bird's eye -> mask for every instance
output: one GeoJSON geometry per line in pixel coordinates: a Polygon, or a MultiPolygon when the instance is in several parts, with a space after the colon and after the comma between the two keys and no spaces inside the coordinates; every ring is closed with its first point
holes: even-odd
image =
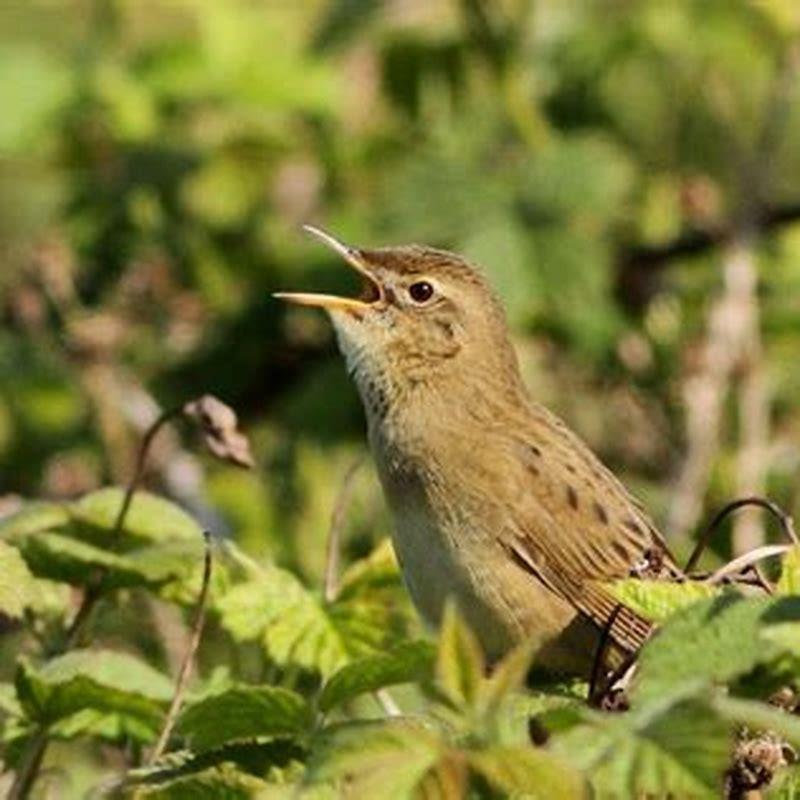
{"type": "Polygon", "coordinates": [[[434,295],[434,288],[428,281],[419,281],[410,285],[408,291],[411,298],[414,302],[421,304],[426,302],[434,295]]]}

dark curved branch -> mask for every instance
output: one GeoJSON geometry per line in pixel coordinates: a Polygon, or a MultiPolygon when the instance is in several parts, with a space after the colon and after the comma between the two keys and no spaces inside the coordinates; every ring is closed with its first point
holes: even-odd
{"type": "MultiPolygon", "coordinates": [[[[666,243],[654,246],[630,246],[620,248],[617,259],[617,293],[626,306],[635,309],[644,307],[657,289],[657,281],[662,271],[678,260],[702,255],[733,240],[737,235],[741,235],[741,225],[733,221],[714,229],[689,231],[666,243]]],[[[757,234],[765,234],[800,220],[800,201],[779,206],[769,205],[753,211],[749,230],[757,234]]]]}
{"type": "MultiPolygon", "coordinates": [[[[681,258],[701,254],[731,239],[735,232],[735,226],[729,225],[715,231],[692,231],[682,235],[673,240],[662,245],[647,247],[631,247],[623,251],[619,260],[620,267],[624,270],[629,269],[656,269],[667,266],[669,262],[681,258]]],[[[765,206],[756,216],[756,229],[763,232],[800,220],[800,202],[783,206],[765,206]]]]}
{"type": "Polygon", "coordinates": [[[693,570],[709,543],[713,535],[723,521],[732,513],[744,507],[753,506],[763,508],[772,514],[779,522],[786,538],[790,543],[796,546],[799,544],[797,535],[795,531],[792,518],[782,508],[772,501],[766,498],[755,496],[737,499],[725,505],[714,517],[698,541],[685,566],[684,572],[688,574],[693,570]]]}

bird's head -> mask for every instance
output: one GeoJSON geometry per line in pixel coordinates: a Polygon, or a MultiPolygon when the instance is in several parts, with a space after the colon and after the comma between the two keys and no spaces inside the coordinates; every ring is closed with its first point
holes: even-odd
{"type": "Polygon", "coordinates": [[[457,254],[417,245],[367,249],[345,245],[324,231],[309,226],[305,229],[339,254],[362,278],[363,288],[358,298],[314,293],[277,293],[276,297],[299,305],[321,307],[327,311],[335,327],[339,345],[358,384],[368,409],[383,399],[391,404],[392,396],[419,388],[436,387],[453,380],[477,387],[492,384],[503,390],[519,390],[519,375],[516,359],[508,339],[506,322],[502,307],[481,273],[457,254]]]}

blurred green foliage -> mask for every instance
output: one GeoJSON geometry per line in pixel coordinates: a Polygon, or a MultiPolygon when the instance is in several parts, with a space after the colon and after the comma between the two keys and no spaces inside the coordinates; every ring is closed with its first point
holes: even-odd
{"type": "MultiPolygon", "coordinates": [[[[212,388],[245,415],[258,440],[266,477],[262,488],[211,474],[208,491],[256,549],[267,540],[299,559],[287,536],[305,484],[320,482],[304,472],[316,460],[331,464],[360,440],[361,420],[354,394],[336,359],[326,323],[312,314],[278,307],[268,293],[279,287],[342,287],[348,278],[329,255],[300,235],[299,223],[319,220],[348,240],[373,244],[418,240],[455,249],[483,264],[507,304],[534,392],[563,412],[617,468],[630,471],[662,514],[682,446],[680,379],[704,329],[709,300],[719,286],[719,247],[662,264],[629,261],[642,247],[665,247],[687,234],[729,230],[753,204],[759,213],[797,203],[799,121],[795,80],[797,14],[792,2],[477,2],[411,3],[399,9],[378,0],[290,3],[188,1],[176,4],[89,0],[75,4],[6,4],[0,27],[3,121],[0,125],[0,173],[3,330],[0,339],[0,472],[4,492],[57,495],[124,476],[131,443],[125,429],[137,412],[114,399],[134,388],[167,405],[212,388]],[[621,438],[607,420],[607,403],[638,406],[633,434],[621,438]],[[117,457],[104,455],[111,436],[117,457]]],[[[792,438],[797,381],[792,356],[797,334],[798,238],[791,225],[781,224],[758,246],[762,311],[775,430],[790,432],[770,479],[781,500],[795,502],[789,479],[799,456],[792,438]]],[[[710,487],[714,497],[728,497],[735,487],[721,470],[710,487]]]]}
{"type": "MultiPolygon", "coordinates": [[[[348,290],[349,276],[332,255],[300,234],[301,223],[321,223],[349,242],[374,245],[417,241],[458,250],[482,265],[505,301],[531,393],[562,414],[646,501],[660,523],[667,520],[690,435],[685,424],[686,386],[698,367],[731,238],[746,241],[757,266],[758,364],[766,380],[765,491],[789,511],[800,509],[800,368],[800,54],[800,13],[794,0],[319,0],[293,3],[268,0],[77,0],[69,3],[32,0],[0,6],[0,517],[33,496],[60,504],[131,476],[138,438],[161,409],[213,390],[239,412],[257,453],[258,471],[245,474],[199,455],[181,429],[160,438],[145,476],[150,487],[172,496],[215,532],[230,537],[256,560],[271,559],[292,580],[300,614],[314,617],[332,671],[363,651],[341,648],[318,606],[328,526],[344,474],[364,450],[362,414],[322,315],[282,307],[269,296],[277,288],[348,290]]],[[[707,509],[739,491],[744,414],[734,393],[724,400],[718,446],[698,492],[707,509]]],[[[357,474],[342,531],[344,564],[367,556],[388,530],[376,479],[367,466],[357,474]]],[[[262,678],[276,656],[221,625],[202,646],[201,665],[229,663],[236,678],[262,678]]],[[[97,620],[103,634],[137,640],[163,668],[170,655],[154,633],[136,628],[147,564],[128,565],[130,615],[97,620]]],[[[37,545],[60,579],[98,558],[95,542],[52,530],[37,545]]],[[[0,646],[0,679],[10,679],[18,650],[30,645],[15,629],[0,646]]],[[[52,609],[63,607],[63,585],[48,583],[52,609]]],[[[488,759],[481,774],[501,782],[488,759]]],[[[23,569],[12,554],[7,570],[23,569]]],[[[112,552],[117,564],[133,554],[112,552]]]]}

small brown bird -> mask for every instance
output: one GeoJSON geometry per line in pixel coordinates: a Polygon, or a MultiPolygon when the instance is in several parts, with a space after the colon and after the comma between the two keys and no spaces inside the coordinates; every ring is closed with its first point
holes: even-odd
{"type": "Polygon", "coordinates": [[[348,247],[321,230],[307,227],[362,275],[365,287],[359,298],[303,293],[281,293],[275,296],[297,304],[324,308],[332,319],[340,346],[365,408],[370,446],[394,523],[393,542],[407,587],[418,610],[431,625],[439,624],[447,598],[452,596],[492,660],[520,641],[533,641],[539,667],[552,671],[586,675],[590,672],[601,631],[613,620],[609,632],[619,654],[636,650],[650,634],[650,625],[628,608],[620,609],[603,584],[629,576],[679,575],[663,540],[641,507],[565,423],[527,397],[502,308],[480,271],[455,254],[417,245],[372,249],[348,247]]]}

